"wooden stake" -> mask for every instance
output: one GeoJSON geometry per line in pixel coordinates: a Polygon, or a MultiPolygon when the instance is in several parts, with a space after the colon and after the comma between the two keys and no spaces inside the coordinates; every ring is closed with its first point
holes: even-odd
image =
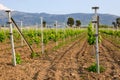
{"type": "Polygon", "coordinates": [[[22,33],[21,31],[12,17],[11,18],[13,24],[14,24],[17,29],[19,33],[23,38],[23,39],[27,45],[30,49],[33,54],[34,52],[32,48],[28,42],[25,37],[22,33]]]}

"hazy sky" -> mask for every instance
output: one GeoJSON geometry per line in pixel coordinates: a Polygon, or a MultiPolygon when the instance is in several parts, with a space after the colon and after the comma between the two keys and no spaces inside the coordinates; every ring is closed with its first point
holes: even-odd
{"type": "Polygon", "coordinates": [[[60,14],[75,13],[93,13],[93,10],[90,8],[94,6],[98,6],[101,8],[97,11],[100,13],[105,13],[112,14],[120,16],[120,0],[0,0],[0,3],[14,10],[26,12],[39,13],[44,12],[54,14],[60,14]]]}

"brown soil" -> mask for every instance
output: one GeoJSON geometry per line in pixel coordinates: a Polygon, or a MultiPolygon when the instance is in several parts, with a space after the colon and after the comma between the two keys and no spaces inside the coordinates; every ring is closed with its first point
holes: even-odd
{"type": "MultiPolygon", "coordinates": [[[[0,49],[0,80],[120,80],[120,53],[120,49],[112,43],[108,41],[105,38],[99,46],[100,54],[100,65],[104,66],[105,67],[105,71],[99,74],[97,73],[92,72],[88,72],[86,69],[96,61],[95,56],[95,51],[93,46],[88,45],[87,41],[85,37],[81,37],[73,42],[71,42],[54,51],[54,50],[51,49],[57,44],[51,42],[49,45],[46,45],[46,49],[48,49],[44,55],[43,53],[40,57],[32,59],[30,58],[30,54],[31,52],[27,46],[16,48],[16,53],[20,53],[22,58],[22,64],[16,66],[12,66],[11,59],[12,59],[11,50],[9,49],[4,49],[8,47],[5,46],[10,46],[10,44],[2,45],[2,43],[0,43],[1,44],[0,49]]],[[[35,49],[35,51],[39,51],[40,47],[38,47],[35,45],[32,46],[37,49],[35,49]]]]}

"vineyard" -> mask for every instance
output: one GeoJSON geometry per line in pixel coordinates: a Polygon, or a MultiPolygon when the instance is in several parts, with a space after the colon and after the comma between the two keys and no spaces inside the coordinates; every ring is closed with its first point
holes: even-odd
{"type": "MultiPolygon", "coordinates": [[[[29,29],[25,29],[23,28],[22,32],[26,39],[33,49],[34,53],[31,52],[29,48],[24,41],[23,41],[21,36],[15,28],[14,27],[13,33],[15,48],[16,54],[16,58],[17,66],[13,67],[12,62],[11,46],[10,41],[9,29],[1,29],[0,32],[0,78],[4,80],[119,80],[120,78],[120,53],[119,55],[120,49],[120,32],[118,29],[117,31],[112,29],[100,29],[99,31],[99,35],[101,35],[101,41],[99,44],[100,65],[102,69],[100,74],[97,74],[95,68],[94,64],[96,63],[95,55],[96,55],[95,49],[95,45],[92,45],[87,42],[89,42],[94,44],[95,41],[90,39],[92,38],[88,37],[92,32],[90,33],[87,29],[75,28],[67,28],[61,29],[63,28],[58,29],[52,28],[44,28],[43,31],[43,44],[45,45],[42,45],[42,40],[41,36],[42,34],[41,29],[32,29],[34,28],[29,29]],[[42,53],[42,46],[44,46],[44,53],[42,53]]],[[[91,35],[93,39],[95,37],[91,35]]]]}

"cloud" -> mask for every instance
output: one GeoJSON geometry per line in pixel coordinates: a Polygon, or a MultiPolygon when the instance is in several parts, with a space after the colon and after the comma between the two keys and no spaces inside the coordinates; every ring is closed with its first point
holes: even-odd
{"type": "Polygon", "coordinates": [[[2,4],[0,4],[0,10],[12,10],[2,4]]]}

